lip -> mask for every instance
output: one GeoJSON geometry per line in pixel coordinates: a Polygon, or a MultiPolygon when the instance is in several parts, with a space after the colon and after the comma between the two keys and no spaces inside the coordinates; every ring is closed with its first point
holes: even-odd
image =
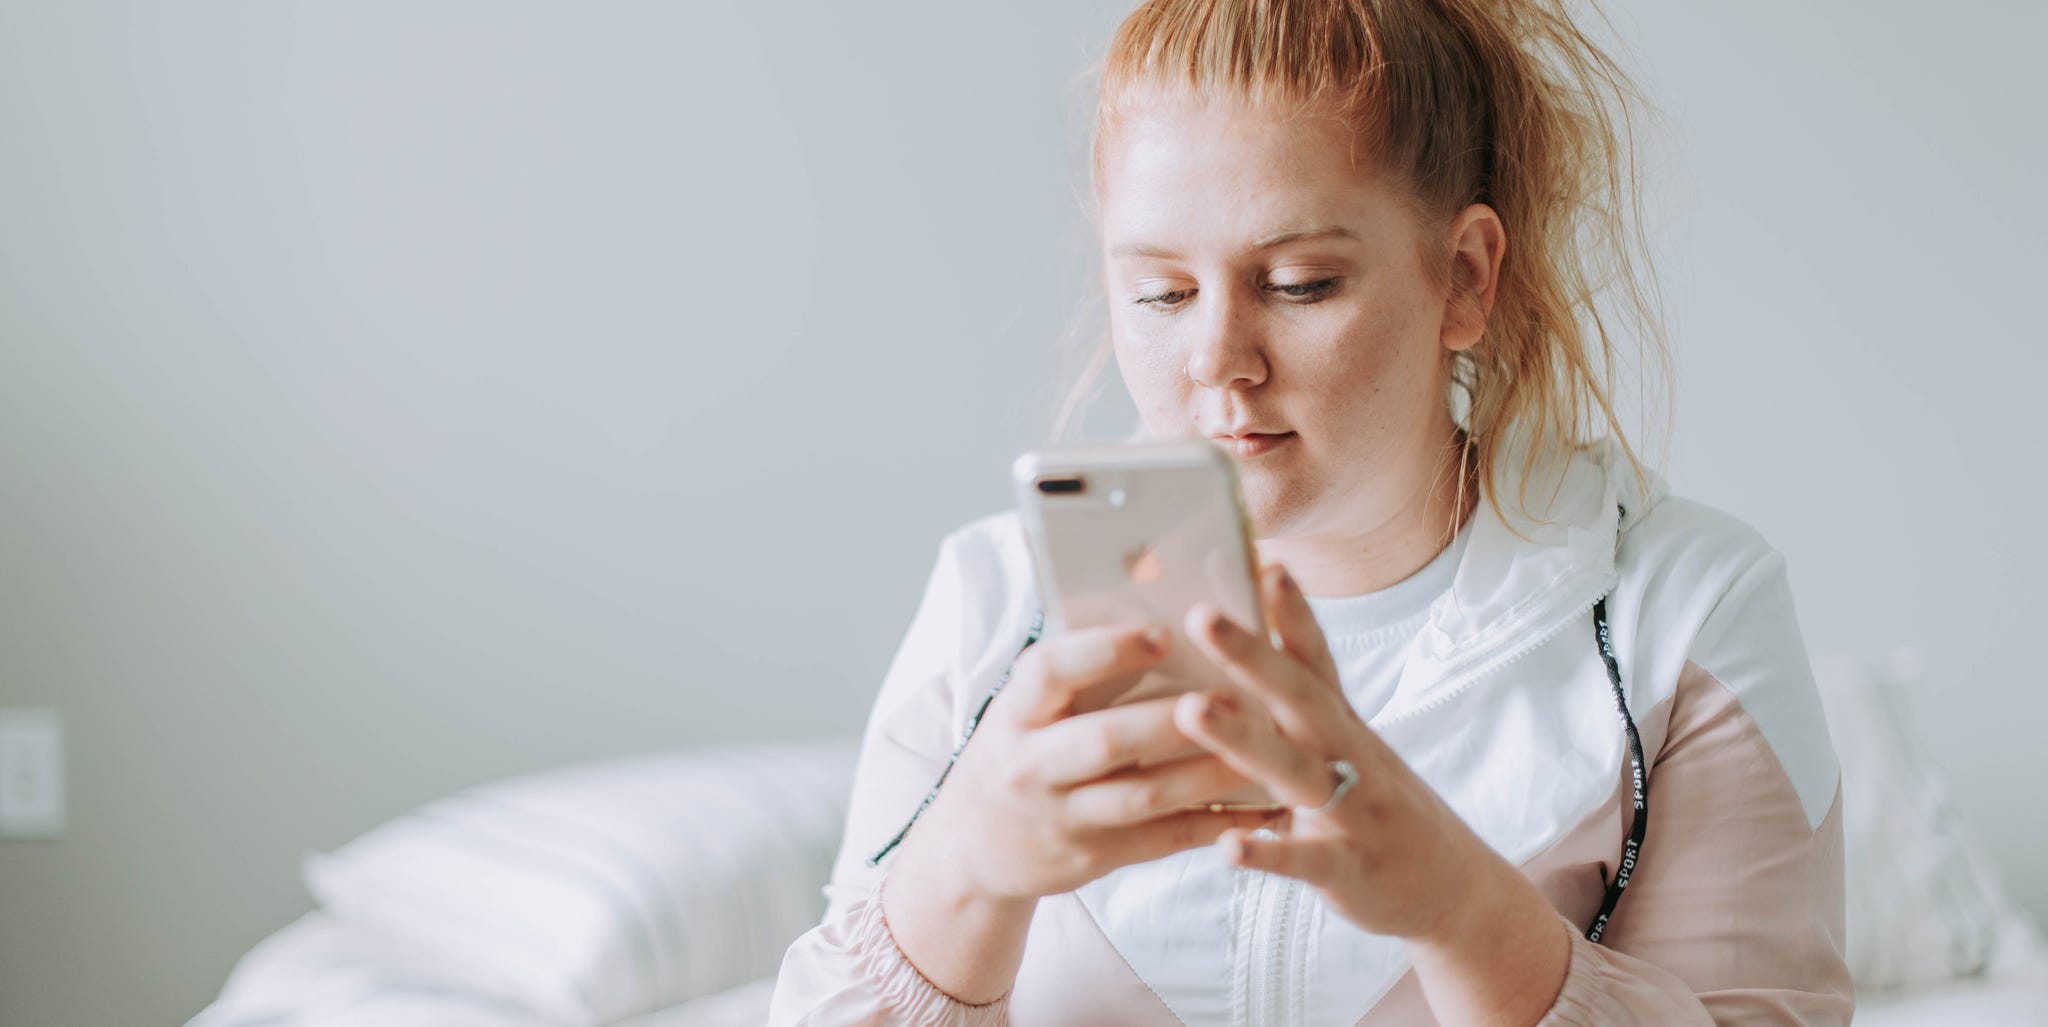
{"type": "Polygon", "coordinates": [[[1250,433],[1238,436],[1212,436],[1212,441],[1241,459],[1258,456],[1271,451],[1297,436],[1292,432],[1274,434],[1260,433],[1250,433]]]}

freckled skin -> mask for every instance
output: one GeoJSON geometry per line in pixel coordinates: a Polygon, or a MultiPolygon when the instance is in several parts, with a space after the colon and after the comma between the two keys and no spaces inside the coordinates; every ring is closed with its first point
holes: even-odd
{"type": "MultiPolygon", "coordinates": [[[[1350,131],[1333,119],[1282,120],[1265,111],[1215,105],[1144,108],[1105,131],[1098,191],[1113,345],[1125,383],[1153,436],[1207,435],[1248,419],[1256,429],[1298,434],[1278,449],[1239,462],[1262,559],[1286,564],[1309,594],[1357,594],[1390,584],[1419,568],[1448,541],[1449,518],[1459,495],[1449,409],[1447,356],[1476,342],[1484,320],[1461,312],[1429,285],[1418,259],[1425,228],[1403,198],[1362,160],[1354,166],[1350,131]],[[1336,225],[1358,236],[1300,239],[1253,253],[1254,242],[1287,229],[1336,225]],[[1136,243],[1170,251],[1171,256],[1118,254],[1118,247],[1136,243]],[[1275,289],[1338,279],[1325,293],[1275,289]]],[[[1461,280],[1479,283],[1488,306],[1504,243],[1496,214],[1475,204],[1442,228],[1457,240],[1461,280]]],[[[1477,496],[1467,481],[1466,511],[1477,496]]]]}

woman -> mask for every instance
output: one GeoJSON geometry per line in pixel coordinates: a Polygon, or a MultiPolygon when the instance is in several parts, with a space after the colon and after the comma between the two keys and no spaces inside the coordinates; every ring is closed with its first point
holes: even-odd
{"type": "Polygon", "coordinates": [[[1590,304],[1602,268],[1633,269],[1616,230],[1626,149],[1599,87],[1627,96],[1615,68],[1548,1],[1149,0],[1119,27],[1104,69],[1093,163],[1114,356],[1150,436],[1209,435],[1237,453],[1265,576],[1266,639],[1196,608],[1177,639],[1139,623],[1032,637],[1037,591],[1015,516],[992,514],[950,534],[870,718],[825,919],[787,952],[770,1016],[774,1024],[1511,1024],[1846,1023],[1853,1003],[1844,963],[1839,779],[1777,552],[1732,516],[1668,494],[1621,438],[1607,369],[1624,362],[1590,304]],[[1166,644],[1194,644],[1239,687],[1068,714],[1077,690],[1136,681],[1166,644]],[[1276,819],[1200,806],[1253,781],[1292,807],[1276,819]]]}

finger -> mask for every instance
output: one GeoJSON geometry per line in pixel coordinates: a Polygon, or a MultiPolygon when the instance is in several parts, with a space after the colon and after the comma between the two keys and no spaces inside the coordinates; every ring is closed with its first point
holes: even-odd
{"type": "Polygon", "coordinates": [[[1290,806],[1315,807],[1327,800],[1335,786],[1325,762],[1282,736],[1269,715],[1222,689],[1180,696],[1176,709],[1176,722],[1186,734],[1247,777],[1266,786],[1276,799],[1290,806]]]}
{"type": "Polygon", "coordinates": [[[1248,785],[1248,778],[1229,764],[1204,752],[1200,755],[1152,767],[1130,770],[1076,786],[1067,792],[1066,803],[1070,823],[1083,827],[1110,827],[1140,823],[1199,803],[1205,803],[1248,785]]]}
{"type": "Polygon", "coordinates": [[[1337,883],[1343,864],[1342,841],[1331,837],[1305,838],[1289,835],[1253,837],[1253,828],[1232,828],[1222,833],[1215,843],[1224,861],[1233,865],[1296,878],[1319,887],[1331,887],[1337,883]]]}
{"type": "Polygon", "coordinates": [[[1048,768],[1043,780],[1056,786],[1078,784],[1137,765],[1156,764],[1207,752],[1203,747],[1189,738],[1176,723],[1174,709],[1178,696],[1165,696],[1119,705],[1060,719],[1027,735],[1027,757],[1048,768]]]}
{"type": "Polygon", "coordinates": [[[1119,865],[1148,861],[1186,850],[1212,844],[1226,831],[1235,828],[1251,830],[1269,823],[1284,813],[1243,811],[1221,812],[1196,810],[1172,813],[1134,825],[1112,829],[1112,836],[1116,839],[1114,853],[1119,865]]]}
{"type": "Polygon", "coordinates": [[[1282,564],[1273,564],[1262,573],[1261,590],[1269,624],[1278,640],[1277,647],[1311,669],[1316,675],[1341,693],[1341,680],[1325,636],[1302,590],[1282,564]]]}
{"type": "Polygon", "coordinates": [[[1021,717],[1026,726],[1043,726],[1069,714],[1079,694],[1098,688],[1107,698],[1126,690],[1163,657],[1169,633],[1159,625],[1123,624],[1074,629],[1053,635],[1033,645],[1018,661],[1021,670],[1028,659],[1035,673],[1023,674],[1025,687],[1021,717]]]}
{"type": "Polygon", "coordinates": [[[1192,641],[1228,678],[1262,700],[1284,732],[1296,738],[1314,737],[1316,723],[1327,718],[1330,690],[1314,681],[1312,672],[1291,657],[1272,648],[1269,642],[1231,621],[1215,604],[1205,601],[1191,607],[1183,629],[1192,641]]]}

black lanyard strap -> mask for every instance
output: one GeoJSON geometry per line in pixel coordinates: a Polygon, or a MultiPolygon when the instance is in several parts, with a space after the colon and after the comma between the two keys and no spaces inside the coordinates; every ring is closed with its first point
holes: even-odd
{"type": "MultiPolygon", "coordinates": [[[[1601,907],[1585,934],[1589,941],[1598,943],[1638,863],[1647,832],[1649,785],[1642,742],[1627,703],[1607,617],[1607,596],[1603,594],[1594,606],[1595,640],[1612,689],[1612,696],[1623,723],[1631,773],[1633,813],[1632,825],[1613,879],[1608,883],[1601,907]]],[[[1626,507],[1617,503],[1617,536],[1626,520],[1626,507]]]]}
{"type": "Polygon", "coordinates": [[[1631,770],[1633,806],[1633,823],[1614,876],[1608,884],[1601,908],[1585,934],[1589,941],[1598,943],[1637,865],[1647,831],[1648,785],[1642,743],[1625,698],[1606,614],[1606,597],[1602,596],[1594,608],[1596,638],[1600,654],[1608,675],[1614,700],[1623,721],[1631,770]]]}
{"type": "MultiPolygon", "coordinates": [[[[877,852],[866,860],[870,866],[875,866],[902,841],[916,821],[935,798],[941,786],[994,698],[1008,681],[1016,665],[1014,659],[968,721],[960,737],[940,774],[903,827],[877,852]]],[[[1044,613],[1040,608],[1027,635],[1018,652],[1018,657],[1040,638],[1044,624],[1044,613]]]]}

